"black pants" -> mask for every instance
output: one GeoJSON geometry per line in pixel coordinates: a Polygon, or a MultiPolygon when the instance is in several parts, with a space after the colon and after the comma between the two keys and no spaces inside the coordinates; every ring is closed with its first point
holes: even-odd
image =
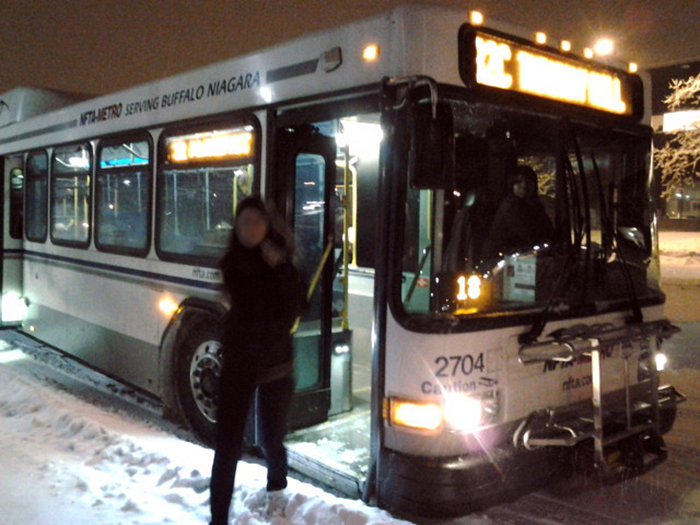
{"type": "Polygon", "coordinates": [[[222,374],[216,433],[216,447],[212,470],[210,488],[210,502],[212,517],[212,525],[227,524],[229,509],[233,493],[236,465],[242,454],[243,440],[247,416],[256,391],[258,395],[258,416],[262,447],[268,470],[267,483],[267,491],[281,490],[287,486],[287,455],[283,442],[286,431],[287,416],[294,389],[294,382],[291,375],[258,386],[248,372],[236,366],[236,370],[224,370],[222,374]]]}

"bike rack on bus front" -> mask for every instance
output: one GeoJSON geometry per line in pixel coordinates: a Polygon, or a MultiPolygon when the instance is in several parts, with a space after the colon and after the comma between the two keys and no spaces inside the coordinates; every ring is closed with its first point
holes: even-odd
{"type": "MultiPolygon", "coordinates": [[[[527,449],[551,446],[571,447],[591,438],[594,444],[594,466],[604,478],[611,478],[616,470],[610,464],[605,454],[606,447],[619,443],[628,438],[638,437],[643,440],[646,451],[655,457],[647,463],[642,452],[638,469],[645,470],[666,458],[666,453],[660,430],[660,406],[669,404],[673,405],[685,401],[685,396],[670,386],[658,387],[657,371],[649,345],[650,338],[667,339],[680,330],[666,319],[658,321],[625,325],[618,328],[610,324],[596,325],[579,325],[553,333],[547,341],[522,345],[519,350],[519,359],[522,364],[549,362],[570,362],[585,357],[591,359],[591,406],[586,407],[579,404],[563,409],[548,409],[535,412],[522,422],[514,436],[514,445],[521,444],[527,449]],[[601,370],[602,358],[614,356],[622,357],[624,369],[624,409],[621,415],[612,409],[620,403],[605,402],[610,406],[604,407],[601,370]],[[647,379],[648,391],[642,390],[645,401],[632,403],[631,388],[629,378],[629,363],[632,356],[645,361],[649,374],[647,379]],[[605,428],[611,421],[605,417],[607,413],[611,417],[615,414],[615,431],[606,433],[605,428]],[[648,417],[634,417],[641,413],[648,417]],[[623,422],[618,420],[622,414],[623,422]]],[[[644,381],[634,386],[637,392],[644,381]]]]}

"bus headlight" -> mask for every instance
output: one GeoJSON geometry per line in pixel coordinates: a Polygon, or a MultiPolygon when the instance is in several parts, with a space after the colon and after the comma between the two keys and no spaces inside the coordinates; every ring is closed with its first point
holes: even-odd
{"type": "Polygon", "coordinates": [[[479,427],[492,423],[498,414],[500,409],[500,401],[497,391],[490,391],[478,396],[470,396],[458,394],[449,394],[445,396],[444,411],[445,423],[453,430],[467,433],[476,431],[479,427]]]}
{"type": "Polygon", "coordinates": [[[413,401],[394,399],[390,399],[390,424],[421,430],[435,431],[443,425],[450,430],[467,433],[476,431],[481,426],[491,423],[499,413],[500,405],[498,393],[494,390],[478,396],[457,394],[447,394],[444,398],[442,405],[435,403],[424,403],[413,401]]]}

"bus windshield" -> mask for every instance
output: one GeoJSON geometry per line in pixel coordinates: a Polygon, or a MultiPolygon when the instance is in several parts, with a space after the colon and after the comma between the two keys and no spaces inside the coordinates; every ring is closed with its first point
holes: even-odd
{"type": "Polygon", "coordinates": [[[503,316],[504,312],[551,309],[565,315],[586,306],[597,311],[660,300],[658,265],[654,249],[652,214],[648,211],[649,189],[649,136],[643,131],[625,132],[532,113],[524,113],[473,102],[451,101],[455,150],[454,176],[444,189],[416,189],[406,180],[401,258],[401,302],[407,314],[456,317],[503,316]]]}

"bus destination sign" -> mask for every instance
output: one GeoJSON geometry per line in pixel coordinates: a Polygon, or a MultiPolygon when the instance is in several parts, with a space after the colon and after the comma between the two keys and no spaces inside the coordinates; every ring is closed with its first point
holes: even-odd
{"type": "Polygon", "coordinates": [[[637,76],[598,64],[549,48],[495,32],[463,26],[460,40],[460,71],[463,81],[468,85],[483,85],[595,109],[613,114],[640,117],[643,110],[641,98],[641,81],[637,76]]]}

